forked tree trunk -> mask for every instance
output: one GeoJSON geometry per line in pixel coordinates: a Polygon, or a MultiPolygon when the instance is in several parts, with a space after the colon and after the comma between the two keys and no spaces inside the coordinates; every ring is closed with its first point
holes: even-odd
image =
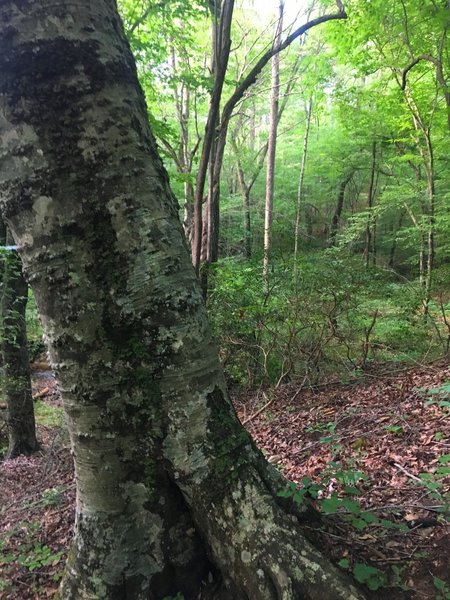
{"type": "MultiPolygon", "coordinates": [[[[26,324],[26,309],[28,297],[28,285],[23,276],[21,261],[16,251],[11,251],[4,257],[3,270],[0,291],[0,348],[3,367],[3,377],[2,386],[5,394],[7,409],[8,449],[5,458],[14,458],[21,455],[29,455],[40,449],[37,441],[32,393],[29,356],[28,351],[26,324]]],[[[0,230],[0,244],[11,241],[5,234],[4,238],[0,230]]]]}
{"type": "Polygon", "coordinates": [[[60,596],[63,600],[106,599],[158,599],[182,592],[186,598],[196,598],[212,564],[221,575],[229,597],[238,600],[358,599],[363,596],[303,537],[298,519],[286,512],[275,492],[284,485],[281,476],[268,465],[237,419],[226,392],[199,287],[187,253],[175,203],[148,124],[144,100],[113,0],[62,0],[50,3],[4,1],[0,29],[1,110],[0,205],[17,241],[42,316],[69,423],[77,479],[76,532],[60,596]]]}
{"type": "MultiPolygon", "coordinates": [[[[215,68],[214,84],[211,96],[202,149],[197,172],[194,200],[194,226],[192,248],[192,262],[197,274],[199,274],[201,258],[203,229],[204,231],[202,211],[203,198],[208,166],[214,159],[215,151],[212,153],[217,137],[216,129],[219,119],[220,103],[223,86],[227,69],[231,42],[231,25],[234,6],[234,0],[224,0],[220,3],[220,19],[215,33],[216,39],[215,68]]],[[[216,207],[212,206],[207,211],[212,214],[217,214],[216,207]]],[[[210,2],[210,8],[216,9],[216,0],[210,2]]],[[[209,205],[213,202],[213,191],[211,191],[209,205]]]]}

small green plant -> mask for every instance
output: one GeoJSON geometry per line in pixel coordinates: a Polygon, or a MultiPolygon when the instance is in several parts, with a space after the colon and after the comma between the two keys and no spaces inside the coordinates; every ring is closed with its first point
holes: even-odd
{"type": "Polygon", "coordinates": [[[41,493],[42,503],[45,506],[57,506],[61,504],[63,500],[63,494],[66,488],[63,486],[56,486],[58,487],[50,488],[45,490],[41,493]]]}
{"type": "Polygon", "coordinates": [[[435,473],[420,473],[419,476],[420,481],[415,483],[423,486],[427,491],[430,498],[438,501],[440,505],[439,511],[443,512],[448,512],[450,501],[448,494],[443,494],[442,489],[443,491],[444,486],[441,479],[450,475],[450,454],[446,454],[438,458],[438,465],[434,472],[435,473]]]}
{"type": "Polygon", "coordinates": [[[396,425],[388,425],[390,426],[386,426],[385,429],[386,431],[395,435],[401,435],[404,433],[404,429],[402,426],[396,425]]]}
{"type": "Polygon", "coordinates": [[[331,443],[335,442],[335,438],[337,423],[333,421],[328,422],[319,422],[314,425],[308,427],[304,430],[308,433],[323,433],[327,434],[319,439],[320,443],[331,443]]]}
{"type": "Polygon", "coordinates": [[[370,526],[377,526],[386,529],[396,529],[402,531],[408,531],[408,527],[403,523],[399,523],[378,517],[375,513],[363,509],[355,497],[361,495],[358,485],[369,478],[361,471],[354,468],[343,468],[339,463],[332,461],[324,471],[320,482],[315,483],[308,477],[303,477],[301,488],[291,481],[286,488],[278,493],[279,497],[290,498],[297,504],[301,504],[309,497],[314,499],[323,513],[328,515],[337,514],[342,518],[350,522],[352,526],[361,531],[370,526]],[[329,487],[332,482],[339,484],[339,491],[335,491],[330,494],[328,492],[329,487]]]}
{"type": "Polygon", "coordinates": [[[319,422],[314,425],[310,426],[305,429],[306,432],[311,433],[319,432],[322,433],[329,433],[334,434],[336,431],[337,424],[334,422],[319,422]]]}
{"type": "Polygon", "coordinates": [[[6,594],[11,594],[16,591],[17,588],[11,583],[11,579],[8,576],[9,570],[5,569],[4,571],[2,568],[2,574],[6,577],[0,576],[0,597],[7,597],[6,594]],[[1,596],[2,593],[5,593],[5,596],[1,596]]]}
{"type": "Polygon", "coordinates": [[[444,581],[439,578],[440,577],[435,576],[433,579],[433,583],[435,588],[439,592],[435,599],[436,600],[450,600],[450,586],[444,581]]]}
{"type": "Polygon", "coordinates": [[[436,405],[442,408],[450,408],[450,382],[444,382],[441,386],[434,388],[423,390],[427,395],[431,395],[426,402],[426,406],[432,405],[436,405]]]}
{"type": "Polygon", "coordinates": [[[388,581],[383,572],[376,568],[364,563],[356,563],[352,568],[349,560],[345,558],[338,562],[340,567],[346,570],[350,570],[357,581],[367,586],[370,590],[375,591],[387,585],[388,581]]]}
{"type": "Polygon", "coordinates": [[[54,552],[46,545],[37,543],[32,546],[25,544],[19,547],[21,554],[18,556],[17,561],[21,566],[26,567],[29,571],[33,571],[37,569],[51,565],[56,565],[60,560],[63,555],[63,551],[54,552]]]}

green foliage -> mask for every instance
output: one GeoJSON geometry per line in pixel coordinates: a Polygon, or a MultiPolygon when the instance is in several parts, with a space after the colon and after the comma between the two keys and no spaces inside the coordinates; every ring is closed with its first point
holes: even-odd
{"type": "Polygon", "coordinates": [[[30,289],[26,311],[26,324],[28,345],[28,349],[31,362],[35,361],[39,356],[45,352],[46,348],[43,339],[43,332],[41,323],[39,317],[36,302],[33,294],[30,289]]]}
{"type": "Polygon", "coordinates": [[[286,488],[278,493],[279,497],[290,498],[297,504],[301,504],[308,498],[313,498],[322,512],[329,515],[335,514],[351,523],[354,528],[360,531],[372,526],[380,527],[386,529],[396,529],[407,532],[408,528],[404,523],[399,523],[378,517],[374,512],[364,510],[356,499],[361,493],[359,486],[369,479],[363,472],[353,467],[345,468],[339,463],[332,461],[321,475],[319,482],[315,483],[308,477],[302,478],[301,488],[291,481],[286,488]],[[338,485],[339,489],[331,493],[329,491],[331,485],[338,485]]]}
{"type": "Polygon", "coordinates": [[[376,568],[363,563],[356,563],[353,568],[353,574],[356,580],[361,583],[367,586],[369,589],[374,591],[386,585],[387,581],[386,577],[380,570],[376,568]]]}
{"type": "MultiPolygon", "coordinates": [[[[16,571],[18,566],[30,573],[52,566],[59,564],[64,555],[64,551],[54,551],[47,545],[33,539],[41,528],[41,524],[37,522],[20,522],[10,529],[2,533],[2,538],[0,541],[0,592],[13,593],[16,589],[10,576],[12,570],[16,571]],[[18,544],[11,545],[11,539],[16,537],[21,540],[26,539],[18,544]]],[[[55,576],[55,580],[60,578],[61,574],[60,572],[55,576]]]]}
{"type": "Polygon", "coordinates": [[[33,545],[25,544],[21,545],[18,550],[20,551],[17,561],[21,566],[25,567],[30,571],[38,570],[39,568],[57,564],[61,559],[63,555],[63,551],[53,552],[48,546],[37,543],[33,545]]]}
{"type": "MultiPolygon", "coordinates": [[[[292,482],[288,483],[285,489],[278,492],[279,497],[290,499],[297,504],[301,504],[311,498],[322,513],[329,515],[336,515],[349,522],[358,532],[375,526],[378,531],[394,529],[404,532],[408,531],[406,524],[378,517],[373,511],[364,510],[356,498],[361,494],[359,486],[368,479],[364,473],[354,468],[345,468],[337,462],[330,462],[327,468],[321,475],[319,482],[314,482],[308,477],[303,477],[300,487],[292,482]],[[336,481],[340,489],[329,494],[330,483],[336,484],[336,481]]],[[[393,575],[389,578],[380,570],[364,563],[357,562],[352,566],[349,559],[345,558],[339,562],[339,567],[351,571],[356,580],[374,591],[389,585],[404,587],[400,577],[400,567],[393,571],[393,575]]]]}
{"type": "Polygon", "coordinates": [[[438,354],[440,342],[431,319],[426,322],[421,315],[421,291],[414,285],[400,285],[389,272],[375,269],[367,270],[358,258],[349,257],[344,250],[329,250],[319,255],[315,253],[302,256],[299,261],[297,282],[293,277],[293,263],[288,261],[279,262],[272,268],[270,293],[263,293],[260,263],[249,263],[235,259],[223,260],[215,269],[209,301],[210,318],[219,343],[224,367],[231,382],[250,385],[259,381],[278,382],[293,376],[306,374],[312,383],[331,373],[357,373],[374,361],[399,361],[418,360],[432,349],[438,354]]]}
{"type": "Polygon", "coordinates": [[[438,594],[435,599],[436,600],[450,600],[450,588],[447,583],[436,576],[434,576],[433,581],[434,586],[439,593],[438,594]]]}
{"type": "Polygon", "coordinates": [[[441,386],[425,390],[426,395],[431,397],[426,401],[426,405],[431,405],[435,404],[442,408],[450,409],[450,382],[444,382],[441,386]]]}
{"type": "Polygon", "coordinates": [[[42,501],[42,505],[47,507],[54,506],[58,506],[62,504],[63,498],[63,494],[66,489],[64,486],[59,486],[47,489],[43,491],[41,495],[42,501]]]}

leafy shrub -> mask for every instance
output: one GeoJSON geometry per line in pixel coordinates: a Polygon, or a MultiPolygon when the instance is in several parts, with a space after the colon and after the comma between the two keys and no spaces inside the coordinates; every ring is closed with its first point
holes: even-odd
{"type": "Polygon", "coordinates": [[[439,352],[439,342],[434,323],[424,320],[421,313],[421,291],[416,286],[393,281],[394,274],[381,270],[366,270],[359,257],[351,257],[337,249],[299,257],[295,278],[293,261],[278,261],[272,268],[268,293],[263,290],[261,261],[249,263],[237,258],[223,260],[216,266],[212,276],[212,289],[209,299],[209,313],[213,328],[218,340],[225,370],[231,383],[252,385],[257,382],[277,383],[295,376],[306,376],[313,384],[328,374],[346,374],[364,369],[372,361],[415,360],[428,353],[439,352]]]}

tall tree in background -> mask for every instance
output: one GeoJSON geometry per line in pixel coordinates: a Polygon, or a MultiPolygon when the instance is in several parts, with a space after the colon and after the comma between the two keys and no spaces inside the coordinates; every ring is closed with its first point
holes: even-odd
{"type": "MultiPolygon", "coordinates": [[[[234,90],[223,106],[220,116],[216,143],[214,147],[214,156],[211,162],[213,169],[209,184],[213,187],[210,202],[214,208],[209,212],[217,215],[220,197],[220,180],[228,131],[230,120],[238,103],[242,100],[249,89],[256,81],[265,65],[277,54],[288,47],[295,40],[312,28],[323,23],[334,20],[346,19],[347,15],[340,0],[337,0],[338,12],[320,16],[310,20],[292,32],[283,40],[279,44],[275,44],[260,56],[254,65],[247,73],[242,75],[234,90]]],[[[200,161],[196,184],[194,214],[194,239],[192,251],[192,261],[197,272],[199,271],[201,258],[201,247],[202,217],[201,204],[203,200],[208,164],[207,156],[211,150],[212,142],[210,147],[209,136],[211,126],[217,110],[212,98],[205,133],[207,147],[202,149],[202,157],[200,161]]],[[[216,233],[212,242],[211,256],[218,257],[218,238],[219,225],[217,222],[213,229],[216,233]]],[[[221,92],[220,79],[213,89],[221,92]]],[[[224,52],[229,46],[228,39],[225,35],[224,52]]],[[[220,94],[212,95],[220,102],[220,94]]],[[[229,32],[224,26],[223,31],[229,32]]]]}
{"type": "MultiPolygon", "coordinates": [[[[238,146],[239,133],[243,126],[243,118],[238,119],[231,140],[231,145],[236,163],[237,176],[242,195],[243,220],[244,242],[244,254],[246,258],[250,258],[252,253],[251,211],[250,202],[250,194],[263,168],[267,154],[269,145],[269,139],[255,152],[254,144],[255,132],[255,107],[253,102],[251,105],[251,113],[249,117],[250,123],[250,128],[247,135],[244,139],[244,144],[253,155],[251,175],[247,178],[241,157],[241,150],[238,146]]],[[[277,112],[276,121],[278,125],[287,106],[291,92],[298,81],[301,60],[302,56],[299,52],[295,59],[283,97],[277,112]]]]}
{"type": "Polygon", "coordinates": [[[18,244],[50,344],[51,359],[60,382],[71,435],[77,482],[77,517],[74,543],[60,594],[63,599],[161,598],[181,592],[187,597],[196,597],[213,564],[220,573],[227,598],[355,600],[363,596],[305,539],[299,519],[308,520],[308,513],[300,507],[296,517],[287,513],[277,493],[285,480],[267,463],[237,419],[226,392],[198,284],[187,253],[175,203],[147,121],[147,114],[133,62],[113,0],[96,2],[63,0],[58,4],[8,0],[3,4],[0,31],[1,107],[0,206],[18,244]]]}
{"type": "MultiPolygon", "coordinates": [[[[269,258],[271,247],[271,234],[273,218],[273,202],[275,178],[275,169],[276,147],[278,124],[278,115],[280,84],[280,59],[278,51],[272,58],[272,71],[271,86],[270,109],[270,120],[268,144],[266,175],[265,212],[264,233],[263,260],[263,278],[265,291],[269,290],[269,258]]],[[[279,14],[273,43],[274,49],[277,49],[281,42],[281,36],[283,28],[284,4],[283,0],[280,0],[279,7],[279,14]]]]}
{"type": "MultiPolygon", "coordinates": [[[[30,365],[28,351],[26,324],[26,309],[28,298],[28,285],[23,276],[21,260],[15,250],[9,249],[3,255],[0,264],[3,268],[0,292],[0,346],[3,369],[2,387],[5,395],[7,407],[8,450],[5,458],[14,458],[23,454],[28,455],[36,452],[39,448],[36,433],[31,383],[30,365]]],[[[0,246],[12,244],[12,240],[2,219],[0,217],[0,246]]]]}
{"type": "Polygon", "coordinates": [[[301,160],[297,191],[297,199],[296,214],[294,234],[294,277],[297,277],[298,269],[297,262],[299,247],[300,226],[303,192],[303,187],[306,165],[309,135],[311,121],[313,101],[313,96],[310,97],[305,108],[305,131],[303,141],[301,160]]]}

